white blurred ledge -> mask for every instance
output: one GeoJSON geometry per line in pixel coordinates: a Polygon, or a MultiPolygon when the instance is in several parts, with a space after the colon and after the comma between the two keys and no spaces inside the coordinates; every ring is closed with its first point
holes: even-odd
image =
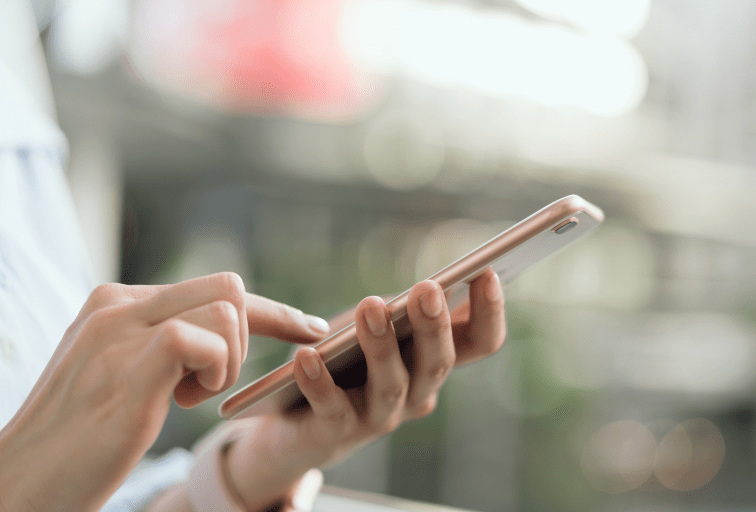
{"type": "Polygon", "coordinates": [[[329,486],[324,486],[314,505],[313,512],[395,512],[400,511],[423,512],[473,512],[466,509],[461,509],[403,499],[384,495],[355,491],[329,486]]]}

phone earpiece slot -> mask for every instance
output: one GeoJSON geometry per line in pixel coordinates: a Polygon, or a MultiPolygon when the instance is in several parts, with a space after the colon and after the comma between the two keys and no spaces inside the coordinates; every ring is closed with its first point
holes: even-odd
{"type": "Polygon", "coordinates": [[[562,222],[553,228],[552,231],[557,234],[562,234],[570,230],[575,227],[579,223],[579,219],[575,217],[572,217],[562,222]]]}

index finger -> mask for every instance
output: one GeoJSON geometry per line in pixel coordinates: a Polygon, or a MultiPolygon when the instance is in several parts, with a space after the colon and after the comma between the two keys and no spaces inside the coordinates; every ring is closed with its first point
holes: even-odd
{"type": "Polygon", "coordinates": [[[324,319],[311,315],[305,314],[300,310],[276,301],[252,294],[246,294],[246,311],[249,322],[249,334],[259,336],[269,337],[288,342],[309,344],[320,340],[330,332],[329,324],[324,319]]]}

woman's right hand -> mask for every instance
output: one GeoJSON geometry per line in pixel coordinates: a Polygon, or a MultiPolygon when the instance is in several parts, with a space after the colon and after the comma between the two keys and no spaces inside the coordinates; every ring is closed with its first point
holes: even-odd
{"type": "Polygon", "coordinates": [[[238,378],[241,362],[246,358],[249,333],[299,343],[311,343],[323,338],[328,328],[325,322],[268,299],[246,293],[241,278],[233,273],[221,273],[172,285],[149,286],[103,285],[95,289],[66,333],[38,381],[17,414],[0,433],[0,511],[49,510],[98,510],[118,487],[156,439],[165,420],[172,395],[181,407],[191,407],[229,388],[238,378]]]}

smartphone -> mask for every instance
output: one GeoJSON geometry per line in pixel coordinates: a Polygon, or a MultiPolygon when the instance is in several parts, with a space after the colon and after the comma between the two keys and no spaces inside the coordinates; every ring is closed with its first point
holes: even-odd
{"type": "MultiPolygon", "coordinates": [[[[470,283],[490,266],[497,272],[503,284],[510,281],[528,267],[573,242],[593,229],[603,221],[603,212],[597,207],[576,195],[569,195],[550,204],[498,235],[429,278],[439,283],[446,294],[449,311],[453,311],[468,300],[470,283]]],[[[238,419],[282,410],[292,411],[308,405],[294,378],[292,360],[231,395],[220,405],[219,413],[223,419],[238,419]]],[[[356,336],[356,325],[352,323],[315,346],[336,383],[343,388],[357,387],[366,383],[367,367],[356,336]]],[[[412,334],[406,311],[409,289],[386,302],[404,356],[410,352],[412,334]]]]}

